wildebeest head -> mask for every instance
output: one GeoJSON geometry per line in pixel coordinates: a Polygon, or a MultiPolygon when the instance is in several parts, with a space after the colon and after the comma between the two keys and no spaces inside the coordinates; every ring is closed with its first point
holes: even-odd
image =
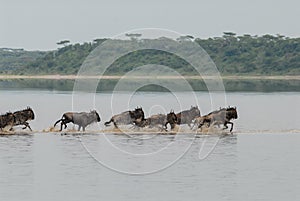
{"type": "Polygon", "coordinates": [[[231,120],[231,118],[236,119],[238,118],[237,111],[236,107],[228,107],[226,110],[227,117],[228,116],[231,120]]]}
{"type": "Polygon", "coordinates": [[[90,114],[93,114],[98,123],[99,122],[101,121],[101,119],[99,115],[96,110],[94,110],[90,112],[92,113],[90,114]]]}
{"type": "Polygon", "coordinates": [[[27,118],[29,119],[27,120],[34,120],[35,119],[35,115],[33,111],[30,107],[28,107],[21,112],[24,113],[25,113],[27,118]]]}
{"type": "Polygon", "coordinates": [[[167,114],[167,122],[172,123],[170,124],[177,123],[177,117],[173,110],[171,112],[167,114]]]}
{"type": "Polygon", "coordinates": [[[144,112],[142,108],[140,107],[141,108],[137,108],[133,111],[129,111],[129,113],[131,118],[137,120],[135,119],[140,119],[144,120],[144,112]]]}
{"type": "Polygon", "coordinates": [[[190,112],[190,116],[194,117],[192,118],[199,117],[201,116],[200,111],[198,107],[199,106],[191,106],[190,112]]]}

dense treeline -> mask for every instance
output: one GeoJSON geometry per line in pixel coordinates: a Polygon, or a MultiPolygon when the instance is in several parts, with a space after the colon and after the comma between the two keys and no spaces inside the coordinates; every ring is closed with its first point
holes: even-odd
{"type": "Polygon", "coordinates": [[[196,40],[209,54],[217,65],[220,71],[224,74],[263,74],[270,75],[279,74],[277,75],[287,74],[291,75],[300,74],[300,38],[289,38],[279,35],[275,36],[269,35],[265,35],[260,37],[247,35],[241,36],[236,36],[232,33],[225,33],[222,38],[215,38],[206,40],[196,39],[196,40]]]}
{"type": "Polygon", "coordinates": [[[38,51],[26,51],[22,49],[21,49],[0,48],[0,74],[11,74],[20,72],[24,71],[24,67],[30,63],[36,61],[37,58],[43,58],[46,54],[46,52],[38,51]]]}
{"type": "MultiPolygon", "coordinates": [[[[191,36],[182,37],[177,40],[193,40],[202,46],[211,57],[223,75],[284,75],[300,75],[300,38],[290,38],[279,35],[275,36],[270,35],[258,36],[252,36],[248,35],[238,36],[229,32],[220,37],[205,39],[194,38],[191,36]]],[[[92,42],[81,44],[75,44],[67,45],[69,41],[64,41],[60,44],[66,45],[54,51],[40,52],[29,52],[20,50],[15,56],[11,55],[9,57],[5,54],[12,53],[5,50],[0,50],[0,74],[76,74],[81,65],[90,52],[106,39],[97,39],[92,42]]],[[[171,66],[180,73],[187,75],[193,75],[195,72],[185,61],[175,56],[165,52],[154,50],[146,50],[131,53],[117,60],[111,67],[107,73],[117,75],[136,67],[150,63],[171,66]]],[[[131,40],[136,40],[132,37],[131,40]]]]}

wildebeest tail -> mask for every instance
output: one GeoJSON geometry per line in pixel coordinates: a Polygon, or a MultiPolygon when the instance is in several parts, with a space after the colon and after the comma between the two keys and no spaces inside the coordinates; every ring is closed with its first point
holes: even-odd
{"type": "Polygon", "coordinates": [[[112,121],[113,123],[113,119],[110,119],[110,121],[104,123],[105,126],[109,126],[112,121]]]}
{"type": "Polygon", "coordinates": [[[59,120],[55,122],[54,127],[60,122],[64,120],[63,119],[59,119],[59,120]]]}

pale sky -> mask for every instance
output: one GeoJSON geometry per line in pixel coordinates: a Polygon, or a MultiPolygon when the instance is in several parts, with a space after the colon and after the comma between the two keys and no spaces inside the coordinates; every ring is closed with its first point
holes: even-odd
{"type": "Polygon", "coordinates": [[[273,34],[271,35],[280,34],[291,37],[300,37],[300,28],[299,24],[300,16],[300,0],[265,0],[0,0],[0,47],[21,48],[29,50],[48,50],[57,48],[56,42],[67,38],[72,43],[80,42],[79,43],[91,41],[96,38],[111,37],[133,29],[146,28],[158,28],[169,29],[184,34],[188,34],[202,38],[221,36],[224,31],[232,31],[239,35],[248,34],[254,35],[273,34]]]}

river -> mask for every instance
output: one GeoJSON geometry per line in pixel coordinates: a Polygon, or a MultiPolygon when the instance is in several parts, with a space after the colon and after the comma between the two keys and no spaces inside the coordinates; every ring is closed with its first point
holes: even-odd
{"type": "Polygon", "coordinates": [[[227,93],[225,98],[221,93],[210,94],[206,92],[195,92],[195,98],[191,98],[189,93],[179,93],[175,94],[152,92],[139,92],[132,95],[125,93],[117,93],[112,97],[112,93],[82,94],[73,100],[71,92],[55,91],[1,91],[1,112],[20,110],[29,106],[35,111],[36,117],[30,124],[35,133],[16,135],[0,135],[0,199],[5,201],[24,200],[140,200],[288,200],[300,200],[299,188],[300,184],[299,161],[300,145],[300,111],[299,107],[300,93],[296,92],[254,93],[227,93]],[[207,136],[190,133],[174,135],[151,134],[135,135],[122,135],[102,132],[104,128],[103,122],[109,120],[112,114],[124,111],[128,107],[142,106],[146,115],[174,110],[188,109],[197,103],[203,115],[224,105],[237,106],[239,119],[234,120],[233,134],[224,136],[216,135],[207,136]],[[63,113],[72,109],[79,110],[97,109],[101,117],[101,123],[90,126],[85,134],[72,134],[47,131],[63,113]],[[92,101],[84,97],[94,97],[92,101]]]}

